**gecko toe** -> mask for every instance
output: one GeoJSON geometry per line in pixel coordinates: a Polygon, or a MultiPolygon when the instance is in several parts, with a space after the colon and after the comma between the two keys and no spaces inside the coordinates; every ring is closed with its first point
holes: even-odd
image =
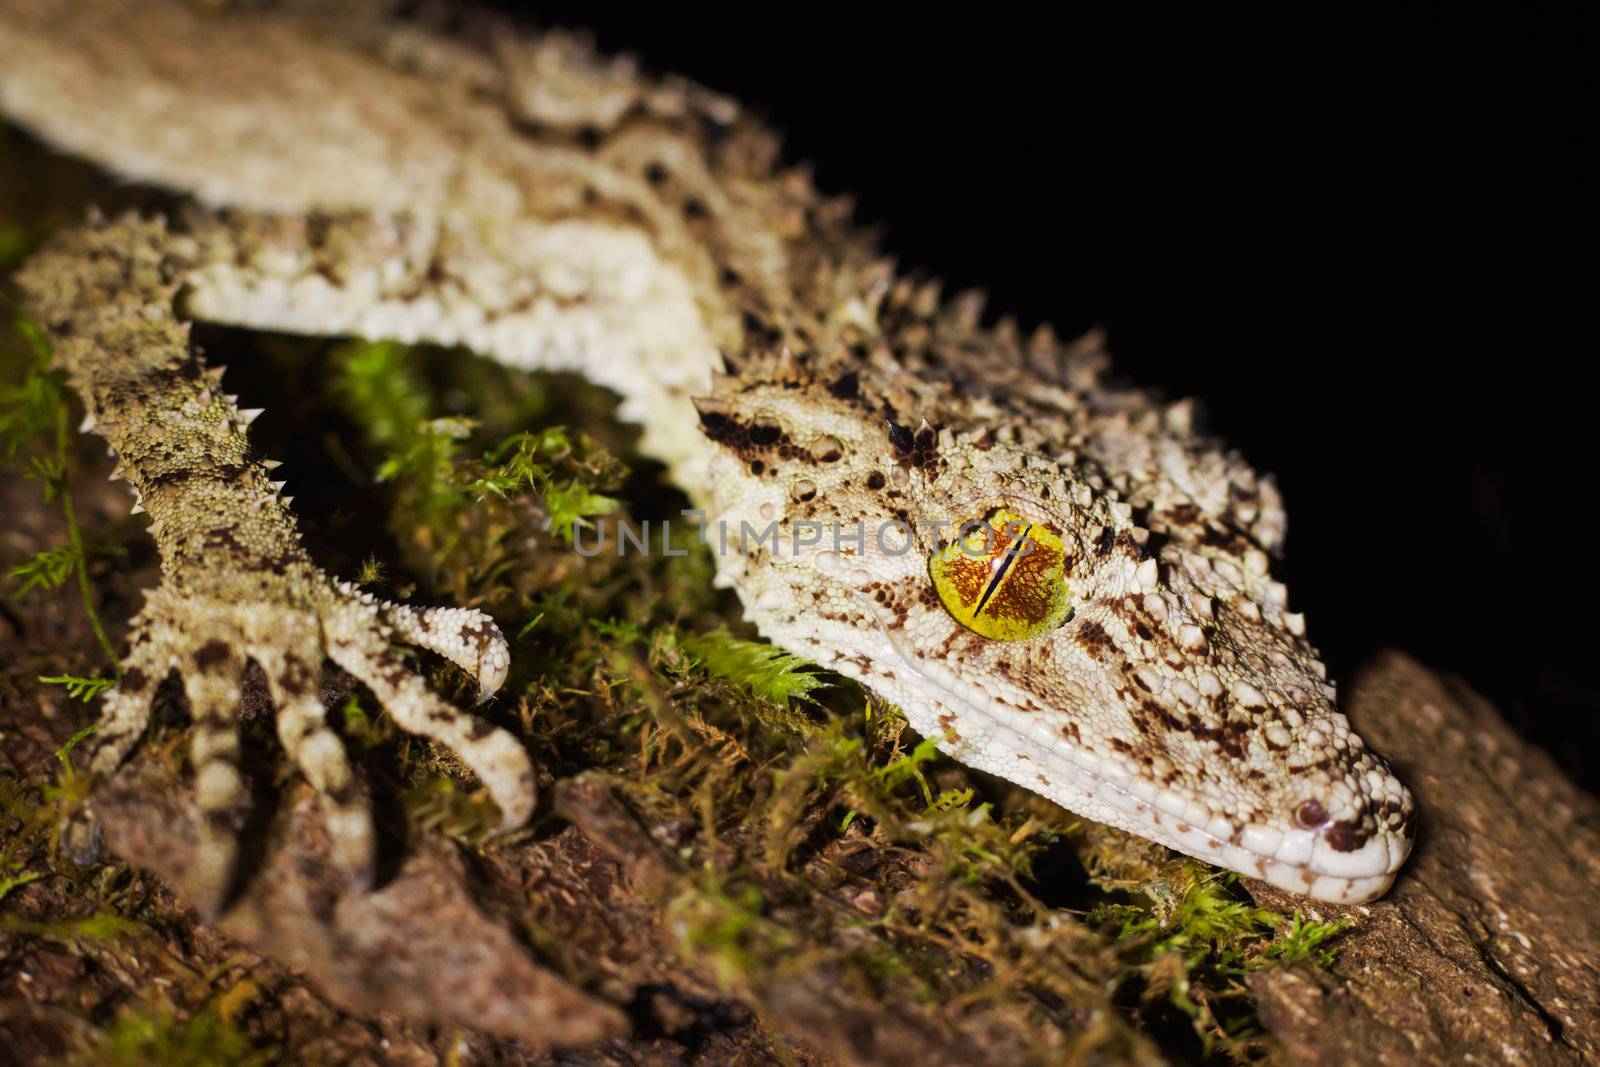
{"type": "Polygon", "coordinates": [[[535,781],[532,765],[524,748],[511,734],[455,707],[431,691],[387,646],[372,614],[358,607],[335,613],[328,623],[328,656],[368,687],[403,730],[442,742],[460,756],[486,786],[502,813],[502,827],[521,826],[530,815],[535,801],[535,781]]]}
{"type": "Polygon", "coordinates": [[[335,851],[354,889],[364,889],[371,885],[376,844],[370,814],[341,741],[325,723],[325,710],[317,690],[317,672],[323,652],[314,642],[286,649],[270,644],[252,643],[250,656],[261,666],[276,713],[277,733],[285,752],[316,791],[335,851]]]}
{"type": "Polygon", "coordinates": [[[432,651],[448,659],[476,677],[484,698],[492,696],[504,682],[510,666],[509,645],[491,617],[476,609],[456,607],[419,608],[386,602],[373,602],[382,620],[395,630],[397,636],[406,643],[432,651]]]}

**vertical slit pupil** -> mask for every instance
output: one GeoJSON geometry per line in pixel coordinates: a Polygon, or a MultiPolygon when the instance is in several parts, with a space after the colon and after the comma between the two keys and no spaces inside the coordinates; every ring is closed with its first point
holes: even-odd
{"type": "Polygon", "coordinates": [[[1033,527],[1031,522],[1008,548],[999,568],[989,583],[973,613],[975,616],[982,613],[1021,552],[1033,527]]]}

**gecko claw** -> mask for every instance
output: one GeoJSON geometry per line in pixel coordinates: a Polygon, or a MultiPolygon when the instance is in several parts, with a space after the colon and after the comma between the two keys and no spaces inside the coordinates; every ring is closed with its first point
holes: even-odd
{"type": "Polygon", "coordinates": [[[98,822],[90,811],[86,809],[73,812],[62,819],[58,831],[58,840],[61,851],[73,864],[82,867],[91,866],[98,862],[101,854],[101,834],[98,822]]]}

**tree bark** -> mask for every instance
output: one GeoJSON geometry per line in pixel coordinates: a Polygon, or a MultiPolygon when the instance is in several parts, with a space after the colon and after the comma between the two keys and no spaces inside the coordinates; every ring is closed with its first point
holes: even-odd
{"type": "MultiPolygon", "coordinates": [[[[1415,853],[1388,896],[1366,907],[1313,909],[1326,915],[1349,914],[1358,921],[1331,971],[1263,970],[1250,979],[1262,1021],[1295,1062],[1311,1064],[1388,1063],[1563,1063],[1600,1059],[1600,912],[1600,803],[1571,784],[1544,753],[1518,738],[1494,709],[1465,686],[1427,670],[1404,655],[1389,652],[1361,674],[1349,696],[1350,718],[1362,736],[1387,757],[1418,797],[1422,821],[1415,853]]],[[[1294,907],[1293,897],[1258,884],[1251,889],[1262,902],[1281,909],[1294,907]]]]}

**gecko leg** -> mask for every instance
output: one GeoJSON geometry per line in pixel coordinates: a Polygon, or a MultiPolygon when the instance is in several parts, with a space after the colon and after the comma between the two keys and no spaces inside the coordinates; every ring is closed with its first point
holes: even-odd
{"type": "MultiPolygon", "coordinates": [[[[372,826],[341,744],[324,723],[316,678],[329,657],[367,684],[400,725],[450,745],[483,780],[510,825],[524,821],[534,805],[534,775],[527,754],[510,734],[452,708],[405,668],[388,643],[397,638],[435,650],[473,673],[487,694],[503,682],[509,663],[506,642],[487,615],[466,609],[427,610],[384,604],[319,570],[304,551],[293,515],[248,438],[247,426],[257,412],[243,411],[220,388],[221,369],[209,368],[188,343],[189,326],[174,309],[179,294],[206,257],[204,243],[152,221],[126,218],[93,222],[58,238],[32,259],[18,278],[26,300],[53,343],[55,357],[83,401],[92,425],[119,457],[118,473],[132,484],[161,555],[163,577],[139,614],[120,684],[106,696],[101,725],[86,764],[95,776],[111,775],[142,735],[155,688],[174,669],[181,676],[195,722],[192,749],[203,835],[197,891],[205,903],[221,903],[234,866],[238,825],[247,801],[236,724],[243,669],[253,660],[265,673],[284,749],[319,794],[336,850],[356,885],[366,885],[372,869],[372,826]]],[[[80,822],[63,829],[69,854],[94,854],[93,823],[80,822]]]]}

